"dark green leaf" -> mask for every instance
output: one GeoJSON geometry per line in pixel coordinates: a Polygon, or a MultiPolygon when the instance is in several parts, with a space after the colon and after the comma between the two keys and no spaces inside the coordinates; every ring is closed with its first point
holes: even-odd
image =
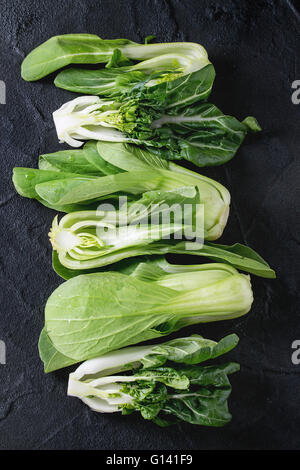
{"type": "Polygon", "coordinates": [[[202,366],[188,365],[178,368],[177,369],[178,372],[184,374],[189,380],[191,386],[198,385],[209,387],[213,386],[216,387],[226,387],[230,386],[230,384],[227,376],[240,370],[240,365],[232,362],[221,365],[202,366]]]}
{"type": "Polygon", "coordinates": [[[239,340],[238,336],[234,334],[225,337],[218,342],[205,339],[198,335],[194,335],[189,337],[176,339],[154,347],[150,354],[144,357],[141,362],[145,368],[161,365],[168,361],[187,364],[197,364],[215,358],[228,352],[236,346],[239,340]]]}
{"type": "MultiPolygon", "coordinates": [[[[177,110],[171,115],[169,113],[153,123],[155,128],[152,136],[149,140],[152,146],[149,150],[159,156],[170,160],[179,159],[185,159],[192,162],[199,167],[223,164],[233,157],[250,129],[247,125],[240,123],[235,117],[224,115],[214,104],[204,103],[190,107],[187,107],[182,110],[177,110]]],[[[253,125],[250,130],[258,130],[258,124],[257,128],[253,125]]],[[[135,129],[136,137],[139,138],[138,130],[135,129]]]]}
{"type": "Polygon", "coordinates": [[[230,393],[230,389],[217,389],[200,388],[191,392],[181,392],[171,395],[168,400],[163,406],[162,411],[162,417],[168,418],[169,415],[175,416],[178,420],[188,422],[192,424],[219,427],[223,426],[231,420],[231,415],[228,410],[227,400],[230,393]]]}
{"type": "Polygon", "coordinates": [[[178,372],[174,369],[170,367],[157,367],[153,369],[143,369],[139,371],[134,373],[137,381],[142,380],[146,380],[150,382],[159,382],[164,384],[169,387],[176,389],[183,390],[189,388],[189,381],[184,373],[178,372]]]}

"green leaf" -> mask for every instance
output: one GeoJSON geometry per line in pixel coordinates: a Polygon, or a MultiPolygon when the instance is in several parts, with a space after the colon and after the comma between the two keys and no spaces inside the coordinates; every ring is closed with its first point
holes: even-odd
{"type": "Polygon", "coordinates": [[[230,393],[230,389],[216,389],[200,388],[196,390],[188,392],[181,392],[171,395],[161,410],[162,416],[168,419],[169,415],[175,416],[176,420],[184,421],[192,424],[219,427],[223,426],[229,422],[232,417],[228,410],[227,400],[230,393]]]}
{"type": "Polygon", "coordinates": [[[122,46],[137,44],[126,39],[106,40],[100,39],[97,35],[91,34],[65,34],[67,35],[54,36],[30,52],[25,58],[22,64],[21,73],[23,79],[27,81],[34,81],[44,77],[49,74],[67,65],[77,63],[95,64],[108,62],[112,56],[115,49],[119,47],[122,51],[122,46]]]}
{"type": "MultiPolygon", "coordinates": [[[[52,255],[52,266],[55,272],[61,277],[65,280],[67,280],[82,274],[88,274],[97,272],[106,271],[106,267],[102,268],[93,269],[87,270],[86,269],[78,270],[69,269],[62,265],[59,260],[58,256],[57,251],[53,250],[52,255]]],[[[140,264],[141,262],[141,258],[131,259],[125,259],[112,265],[110,268],[110,270],[119,272],[123,274],[131,275],[140,264]]]]}
{"type": "Polygon", "coordinates": [[[144,149],[130,144],[99,142],[97,147],[99,153],[103,159],[110,163],[113,163],[120,168],[127,171],[140,170],[151,170],[155,169],[163,178],[156,189],[167,190],[172,190],[184,186],[196,186],[199,190],[201,201],[204,206],[206,238],[210,240],[216,239],[220,237],[226,224],[229,210],[230,196],[226,188],[215,181],[160,158],[149,151],[149,149],[144,149]]]}
{"type": "Polygon", "coordinates": [[[38,195],[36,191],[36,185],[46,182],[58,180],[63,179],[74,178],[77,182],[80,178],[80,181],[88,181],[92,178],[85,177],[83,176],[79,177],[76,173],[66,173],[55,171],[41,170],[29,168],[25,168],[15,167],[13,171],[13,181],[15,188],[20,195],[24,197],[33,198],[38,198],[38,195]]]}
{"type": "Polygon", "coordinates": [[[41,333],[38,344],[40,357],[44,364],[44,370],[46,374],[60,368],[69,366],[77,362],[70,358],[64,355],[57,351],[50,339],[44,327],[41,333]]]}
{"type": "Polygon", "coordinates": [[[61,277],[66,280],[70,279],[79,275],[92,273],[95,272],[99,272],[99,267],[98,269],[84,270],[73,270],[66,267],[61,264],[59,260],[58,254],[56,250],[53,250],[52,255],[52,266],[55,272],[61,277]]]}
{"type": "MultiPolygon", "coordinates": [[[[199,102],[191,106],[187,106],[199,99],[204,88],[204,94],[207,94],[207,83],[196,80],[193,84],[194,89],[189,86],[189,76],[177,80],[181,80],[184,88],[188,87],[185,92],[176,88],[176,80],[166,85],[162,84],[157,86],[168,88],[157,94],[150,86],[148,94],[142,88],[141,95],[135,90],[134,95],[119,101],[106,101],[97,97],[83,96],[66,103],[53,113],[58,139],[74,147],[81,146],[83,141],[93,138],[102,141],[127,142],[147,146],[152,153],[169,160],[185,159],[194,163],[198,166],[220,165],[233,157],[247,134],[253,127],[242,123],[233,117],[225,115],[213,104],[199,102]],[[180,98],[178,102],[177,92],[180,98]],[[185,104],[184,108],[180,107],[185,104]]],[[[197,74],[204,73],[202,68],[197,74]]]]}
{"type": "Polygon", "coordinates": [[[99,155],[107,162],[115,165],[120,169],[127,171],[142,170],[154,168],[169,169],[169,162],[154,155],[147,149],[130,144],[120,143],[114,143],[99,141],[97,147],[99,155]]]}
{"type": "MultiPolygon", "coordinates": [[[[231,391],[228,375],[239,370],[239,364],[231,363],[220,365],[212,365],[203,367],[195,364],[182,365],[169,361],[170,367],[159,367],[155,365],[150,369],[136,369],[149,350],[154,350],[159,346],[152,345],[143,347],[127,348],[84,363],[78,367],[76,371],[69,376],[68,394],[80,398],[93,409],[100,412],[115,412],[121,410],[124,415],[130,414],[135,410],[140,412],[144,419],[151,420],[161,426],[166,426],[183,421],[198,425],[217,426],[222,426],[231,420],[227,402],[231,391]],[[133,369],[133,374],[107,376],[107,373],[119,374],[127,370],[133,369]],[[101,397],[101,402],[97,402],[97,397],[101,397]],[[127,364],[129,359],[132,364],[127,364]]],[[[174,340],[185,349],[187,340],[193,341],[195,337],[174,340]]],[[[173,342],[169,342],[159,345],[162,349],[173,342]]],[[[180,359],[183,354],[179,352],[180,359]]]]}
{"type": "Polygon", "coordinates": [[[143,368],[155,367],[163,364],[167,361],[188,364],[197,364],[224,354],[233,349],[237,344],[239,340],[238,335],[232,334],[220,340],[218,343],[211,340],[205,339],[198,335],[194,335],[189,337],[176,339],[154,347],[149,354],[142,359],[143,368]]]}
{"type": "Polygon", "coordinates": [[[189,381],[187,377],[183,374],[178,372],[174,369],[170,367],[157,367],[153,369],[142,370],[134,373],[134,378],[135,376],[137,381],[142,380],[147,380],[151,382],[159,382],[164,384],[169,387],[176,389],[183,390],[189,388],[189,381]]]}
{"type": "MultiPolygon", "coordinates": [[[[153,123],[154,131],[149,150],[159,156],[170,160],[179,159],[185,159],[192,162],[199,167],[223,164],[233,157],[243,141],[250,128],[233,117],[225,115],[213,104],[206,103],[202,103],[193,106],[187,107],[182,110],[174,110],[174,114],[168,114],[163,116],[153,123]]],[[[135,131],[135,137],[139,139],[139,134],[135,131]]]]}
{"type": "Polygon", "coordinates": [[[244,271],[266,278],[276,278],[276,273],[261,256],[248,246],[237,243],[231,246],[218,244],[214,244],[206,242],[203,248],[203,255],[215,261],[226,262],[235,267],[244,271]]]}
{"type": "Polygon", "coordinates": [[[105,67],[108,69],[112,68],[126,66],[131,65],[134,63],[132,61],[125,56],[124,55],[120,49],[114,49],[114,50],[110,59],[107,63],[105,67]]]}
{"type": "Polygon", "coordinates": [[[102,159],[97,150],[97,143],[93,141],[89,141],[84,145],[83,149],[71,149],[48,154],[41,155],[39,158],[39,170],[48,170],[78,174],[86,176],[100,176],[118,173],[122,170],[102,159]]]}
{"type": "Polygon", "coordinates": [[[55,347],[63,354],[79,361],[97,356],[126,345],[162,336],[172,330],[172,316],[168,313],[149,313],[158,305],[163,304],[176,294],[171,290],[157,286],[155,288],[155,297],[153,297],[154,288],[152,284],[142,283],[120,273],[107,272],[77,276],[64,283],[55,290],[48,300],[45,311],[45,323],[48,334],[55,347]],[[163,331],[155,328],[164,322],[171,320],[168,328],[163,331]]]}
{"type": "Polygon", "coordinates": [[[144,82],[149,79],[149,74],[138,70],[132,70],[132,68],[127,66],[121,66],[123,67],[116,68],[92,70],[76,68],[71,68],[61,71],[55,78],[54,83],[57,87],[81,94],[94,95],[98,95],[108,97],[118,97],[119,100],[122,95],[127,94],[137,85],[144,82]]]}
{"type": "Polygon", "coordinates": [[[158,414],[161,411],[162,405],[161,403],[149,403],[151,404],[143,405],[137,405],[137,409],[139,410],[143,418],[149,420],[153,420],[158,414]]]}
{"type": "Polygon", "coordinates": [[[149,393],[144,397],[138,396],[136,390],[138,386],[132,385],[125,389],[130,395],[136,397],[133,403],[134,408],[139,411],[144,419],[151,420],[155,418],[161,410],[163,405],[167,399],[167,388],[162,384],[156,384],[149,389],[150,393],[149,393]]]}
{"type": "Polygon", "coordinates": [[[209,366],[205,367],[193,366],[187,366],[178,370],[182,373],[186,374],[189,379],[192,386],[190,390],[168,395],[168,400],[164,405],[158,418],[163,420],[162,424],[171,423],[178,420],[182,420],[194,424],[220,427],[228,423],[231,419],[231,415],[228,410],[227,400],[231,392],[231,386],[229,381],[227,375],[235,372],[239,370],[239,364],[233,363],[229,363],[221,366],[209,366]]]}
{"type": "Polygon", "coordinates": [[[168,192],[158,191],[145,192],[141,199],[128,205],[122,206],[118,212],[111,210],[74,212],[66,215],[57,224],[57,218],[55,218],[49,235],[53,248],[58,251],[60,263],[67,268],[80,270],[85,269],[93,269],[103,265],[102,257],[117,254],[122,250],[131,250],[134,257],[134,250],[148,245],[164,238],[171,238],[171,235],[176,234],[180,236],[189,236],[192,229],[194,236],[203,237],[204,227],[203,214],[199,209],[199,193],[196,187],[187,187],[168,192]]]}
{"type": "Polygon", "coordinates": [[[192,243],[181,242],[173,244],[168,244],[161,242],[156,242],[145,248],[143,255],[153,254],[160,255],[171,253],[196,255],[206,257],[216,262],[227,263],[232,266],[243,271],[262,277],[269,278],[275,278],[276,276],[275,271],[270,267],[266,261],[251,248],[241,244],[237,243],[231,246],[214,243],[206,242],[202,245],[196,243],[192,243]]]}
{"type": "MultiPolygon", "coordinates": [[[[273,269],[253,250],[245,245],[237,244],[230,246],[206,242],[202,245],[198,243],[190,242],[175,242],[171,240],[161,240],[159,241],[154,241],[150,244],[142,246],[136,246],[126,247],[109,253],[105,253],[89,262],[81,262],[81,268],[78,265],[78,269],[93,269],[100,268],[110,264],[118,262],[126,258],[151,255],[164,255],[169,253],[191,255],[195,255],[208,258],[216,262],[222,262],[241,270],[265,278],[275,278],[276,275],[273,269]]],[[[144,275],[141,272],[141,279],[144,275]]],[[[149,276],[146,271],[145,276],[149,276]]]]}
{"type": "MultiPolygon", "coordinates": [[[[141,45],[126,39],[102,40],[97,35],[89,34],[65,34],[67,35],[54,36],[36,48],[26,56],[22,64],[21,74],[23,79],[30,81],[37,80],[67,65],[80,63],[89,64],[105,63],[109,62],[116,49],[120,51],[123,57],[135,60],[146,60],[147,63],[146,68],[158,69],[163,67],[163,70],[175,69],[179,69],[188,73],[193,70],[201,68],[209,62],[204,48],[198,44],[194,43],[179,43],[147,44],[141,45]]],[[[139,63],[136,67],[143,68],[143,61],[141,66],[139,63]]]]}
{"type": "Polygon", "coordinates": [[[170,74],[165,77],[163,76],[152,81],[157,83],[149,87],[151,81],[138,88],[134,86],[129,95],[130,97],[141,100],[142,104],[156,107],[162,110],[166,110],[171,113],[174,108],[177,113],[182,108],[207,99],[211,92],[215,76],[215,70],[212,64],[208,65],[187,75],[180,76],[177,78],[175,74],[170,74]]]}
{"type": "Polygon", "coordinates": [[[144,43],[147,44],[152,43],[156,38],[156,36],[154,35],[149,35],[145,37],[144,43]]]}
{"type": "Polygon", "coordinates": [[[178,373],[183,374],[189,379],[191,386],[195,385],[199,385],[207,387],[215,386],[216,387],[226,387],[230,386],[230,384],[227,376],[240,370],[240,365],[232,362],[221,365],[200,366],[190,365],[184,366],[177,369],[178,373]]]}
{"type": "Polygon", "coordinates": [[[250,116],[246,118],[242,121],[242,125],[243,124],[248,127],[250,131],[255,132],[261,131],[262,130],[260,126],[255,117],[250,116]]]}
{"type": "Polygon", "coordinates": [[[101,177],[83,177],[80,175],[73,176],[65,179],[57,177],[47,181],[46,177],[43,183],[36,184],[35,189],[37,194],[44,200],[53,205],[63,205],[86,202],[93,202],[101,200],[105,196],[109,196],[115,193],[122,193],[126,192],[133,195],[154,189],[159,185],[163,177],[156,173],[147,171],[125,172],[118,173],[114,175],[109,175],[101,177]]]}

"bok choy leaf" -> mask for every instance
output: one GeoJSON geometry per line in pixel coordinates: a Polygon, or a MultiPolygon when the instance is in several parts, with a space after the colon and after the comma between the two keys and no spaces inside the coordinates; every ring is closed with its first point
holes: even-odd
{"type": "Polygon", "coordinates": [[[68,69],[61,72],[56,78],[54,83],[57,86],[80,94],[95,95],[117,99],[119,102],[129,98],[138,99],[143,103],[153,107],[167,109],[186,106],[207,99],[211,92],[215,76],[215,71],[213,65],[209,64],[202,68],[186,75],[182,73],[171,73],[163,74],[159,71],[153,69],[153,60],[148,60],[134,66],[95,70],[79,69],[68,69]],[[149,66],[149,72],[144,68],[147,63],[149,66]]]}

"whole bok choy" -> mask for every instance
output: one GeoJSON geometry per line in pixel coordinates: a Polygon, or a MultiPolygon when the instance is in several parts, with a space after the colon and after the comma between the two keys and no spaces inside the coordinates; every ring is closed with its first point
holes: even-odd
{"type": "MultiPolygon", "coordinates": [[[[134,66],[123,69],[123,73],[128,75],[134,84],[136,76],[134,72],[141,73],[138,77],[144,79],[155,71],[161,79],[171,79],[172,74],[188,74],[203,67],[209,63],[206,50],[200,44],[189,42],[146,44],[139,44],[126,39],[105,40],[94,34],[65,34],[67,35],[54,36],[37,47],[26,56],[22,64],[21,74],[23,79],[29,81],[35,81],[69,64],[93,64],[106,63],[112,74],[120,67],[132,64],[131,60],[141,61],[134,66]]],[[[74,74],[73,69],[69,69],[71,73],[71,79],[74,74]]],[[[64,75],[58,79],[64,83],[64,75]]],[[[114,83],[110,83],[110,87],[114,88],[114,83]]],[[[100,85],[102,77],[100,73],[100,85]]]]}
{"type": "Polygon", "coordinates": [[[215,358],[229,351],[237,345],[238,337],[234,334],[226,337],[217,343],[197,335],[175,339],[163,344],[131,347],[125,348],[85,362],[69,375],[68,395],[78,397],[92,409],[97,412],[106,413],[121,412],[125,415],[138,410],[144,419],[150,420],[162,426],[183,421],[193,424],[211,426],[223,426],[232,419],[228,409],[227,400],[232,390],[227,376],[240,369],[237,363],[229,363],[221,365],[200,366],[199,364],[209,359],[215,358]]]}
{"type": "Polygon", "coordinates": [[[60,285],[48,299],[45,310],[45,326],[40,339],[40,353],[47,371],[99,356],[122,347],[167,335],[189,325],[235,318],[244,315],[250,310],[253,298],[249,276],[241,274],[234,268],[224,264],[215,263],[189,266],[168,264],[163,258],[136,265],[130,274],[119,272],[101,272],[77,276],[60,285]]]}

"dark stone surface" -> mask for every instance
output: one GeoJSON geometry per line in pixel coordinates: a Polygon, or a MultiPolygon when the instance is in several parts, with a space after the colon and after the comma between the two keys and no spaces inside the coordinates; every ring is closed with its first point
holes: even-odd
{"type": "Polygon", "coordinates": [[[299,55],[299,14],[296,9],[296,2],[264,0],[259,1],[125,0],[118,1],[2,0],[0,11],[0,79],[5,81],[7,88],[7,105],[0,105],[1,141],[1,185],[0,206],[1,214],[0,293],[1,297],[0,337],[7,345],[7,364],[0,367],[0,449],[299,449],[300,403],[299,395],[300,367],[291,363],[291,342],[300,338],[299,315],[299,178],[299,129],[300,107],[291,103],[292,82],[300,78],[299,55]],[[47,235],[54,213],[33,201],[23,199],[15,193],[10,179],[13,166],[36,166],[39,153],[59,149],[53,128],[51,113],[72,95],[53,86],[52,77],[30,84],[20,79],[20,64],[26,53],[52,35],[73,32],[98,33],[103,38],[125,37],[140,42],[148,34],[156,34],[158,41],[194,41],[203,44],[216,68],[217,74],[212,100],[224,111],[242,118],[249,114],[257,117],[263,129],[262,134],[248,137],[235,159],[228,164],[205,172],[226,184],[233,198],[230,220],[222,241],[247,243],[261,253],[278,272],[277,281],[253,278],[255,300],[251,313],[237,320],[195,327],[190,330],[217,339],[230,332],[236,332],[240,337],[240,345],[230,356],[241,363],[241,372],[232,378],[233,392],[230,402],[233,420],[226,428],[212,429],[184,425],[163,430],[135,416],[101,415],[92,412],[78,400],[66,397],[68,369],[45,376],[37,352],[37,342],[43,323],[43,308],[48,296],[61,281],[51,269],[51,252],[47,235]]]}

